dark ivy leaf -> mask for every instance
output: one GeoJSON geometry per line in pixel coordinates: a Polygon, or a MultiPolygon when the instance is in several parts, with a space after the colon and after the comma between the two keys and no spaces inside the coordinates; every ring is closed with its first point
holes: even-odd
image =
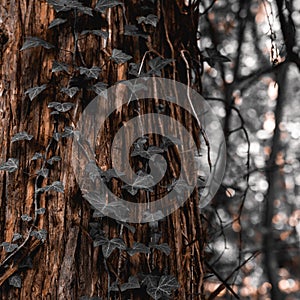
{"type": "Polygon", "coordinates": [[[75,105],[73,103],[69,102],[62,103],[56,102],[51,102],[48,104],[48,108],[54,108],[56,111],[61,112],[66,112],[72,109],[75,105]]]}
{"type": "Polygon", "coordinates": [[[161,69],[162,69],[168,65],[175,60],[171,59],[164,59],[160,57],[156,57],[148,62],[149,65],[151,69],[151,71],[147,73],[150,74],[154,74],[158,76],[161,76],[161,69]]]}
{"type": "Polygon", "coordinates": [[[22,238],[22,235],[19,233],[14,233],[13,236],[12,242],[14,242],[22,238]]]}
{"type": "Polygon", "coordinates": [[[54,162],[57,162],[61,160],[61,157],[59,156],[54,156],[49,159],[47,161],[48,164],[53,165],[54,162]]]}
{"type": "Polygon", "coordinates": [[[106,11],[108,8],[112,8],[118,5],[122,5],[124,9],[124,5],[121,1],[113,0],[99,0],[96,5],[95,8],[95,10],[100,12],[102,13],[106,13],[106,11]]]}
{"type": "Polygon", "coordinates": [[[75,87],[68,87],[70,88],[66,87],[62,88],[61,91],[62,92],[66,94],[71,98],[73,98],[79,90],[79,88],[74,86],[75,87]]]}
{"type": "Polygon", "coordinates": [[[165,296],[165,297],[169,297],[175,289],[179,288],[179,285],[175,277],[170,275],[165,275],[161,277],[157,286],[149,287],[147,287],[147,293],[155,300],[157,300],[165,296]]]}
{"type": "Polygon", "coordinates": [[[133,57],[125,53],[118,49],[113,49],[111,57],[112,60],[118,64],[120,64],[124,63],[129,60],[133,57]]]}
{"type": "Polygon", "coordinates": [[[85,170],[86,174],[87,173],[89,177],[92,181],[93,182],[95,182],[96,178],[100,178],[102,173],[103,173],[101,169],[97,166],[95,162],[90,162],[86,165],[85,170]]]}
{"type": "Polygon", "coordinates": [[[19,269],[24,268],[31,268],[29,269],[33,268],[32,260],[30,256],[27,256],[24,260],[23,259],[19,265],[19,269]]]}
{"type": "Polygon", "coordinates": [[[129,66],[129,72],[128,72],[129,74],[137,77],[141,75],[142,75],[144,74],[139,74],[140,64],[141,66],[140,62],[139,64],[134,63],[130,63],[129,66]]]}
{"type": "Polygon", "coordinates": [[[29,94],[28,95],[31,101],[37,96],[41,93],[47,88],[47,84],[44,84],[44,85],[31,88],[26,91],[25,94],[25,95],[29,94]]]}
{"type": "Polygon", "coordinates": [[[33,236],[39,240],[41,240],[43,243],[47,238],[47,231],[44,229],[43,229],[36,231],[37,230],[33,230],[30,234],[32,236],[33,236]]]}
{"type": "Polygon", "coordinates": [[[112,291],[118,292],[120,289],[122,293],[123,292],[130,289],[136,289],[140,288],[140,285],[137,277],[135,276],[131,276],[128,278],[128,282],[127,282],[123,284],[119,287],[119,284],[117,282],[113,282],[110,288],[111,292],[112,291]]]}
{"type": "Polygon", "coordinates": [[[100,30],[85,30],[81,32],[82,35],[91,34],[93,34],[101,37],[105,39],[107,39],[109,35],[108,32],[100,30]]]}
{"type": "Polygon", "coordinates": [[[141,24],[139,23],[149,24],[155,27],[157,26],[158,21],[158,17],[156,15],[150,14],[149,15],[145,17],[143,16],[137,18],[138,23],[141,24]]]}
{"type": "Polygon", "coordinates": [[[104,93],[102,92],[106,90],[108,85],[106,83],[102,82],[98,82],[95,84],[90,88],[89,89],[93,91],[98,95],[102,95],[104,93]]]}
{"type": "Polygon", "coordinates": [[[130,289],[136,289],[140,288],[140,285],[137,277],[135,276],[131,276],[128,278],[128,282],[125,283],[121,285],[121,292],[123,292],[130,289]]]}
{"type": "Polygon", "coordinates": [[[64,186],[62,182],[60,181],[55,181],[50,185],[46,186],[45,189],[46,193],[48,191],[54,191],[62,193],[64,193],[64,186]]]}
{"type": "Polygon", "coordinates": [[[0,170],[7,171],[10,173],[16,171],[18,168],[19,164],[19,160],[15,158],[9,158],[7,162],[0,164],[0,170]]]}
{"type": "Polygon", "coordinates": [[[36,152],[32,158],[30,159],[32,160],[43,159],[43,155],[40,153],[36,152]]]}
{"type": "Polygon", "coordinates": [[[168,244],[167,243],[164,243],[160,244],[153,244],[149,247],[159,250],[167,255],[169,255],[171,252],[171,250],[168,244]]]}
{"type": "Polygon", "coordinates": [[[143,244],[144,243],[134,242],[133,246],[132,247],[127,249],[127,253],[131,256],[135,255],[137,253],[142,253],[149,254],[150,252],[150,248],[143,244]]]}
{"type": "Polygon", "coordinates": [[[163,219],[166,216],[161,212],[163,211],[159,210],[153,213],[149,212],[150,211],[145,211],[143,217],[143,221],[146,222],[154,222],[154,221],[163,219]]]}
{"type": "Polygon", "coordinates": [[[62,71],[68,72],[69,66],[69,65],[63,62],[61,62],[53,61],[52,68],[52,73],[62,71]]]}
{"type": "Polygon", "coordinates": [[[104,258],[108,258],[112,253],[115,249],[125,250],[126,248],[126,246],[124,242],[121,238],[114,238],[110,240],[109,240],[104,244],[102,246],[102,251],[104,258]]]}
{"type": "Polygon", "coordinates": [[[48,29],[50,29],[61,24],[63,24],[68,21],[65,19],[57,18],[53,20],[49,25],[48,29]]]}
{"type": "Polygon", "coordinates": [[[71,10],[72,9],[77,9],[82,12],[89,15],[93,16],[91,8],[83,6],[84,5],[80,2],[76,0],[45,0],[51,5],[52,5],[56,12],[67,11],[71,10]]]}
{"type": "Polygon", "coordinates": [[[155,183],[153,179],[153,176],[149,174],[145,174],[141,172],[137,175],[139,175],[135,180],[132,185],[128,185],[122,186],[122,188],[128,190],[129,192],[133,189],[132,188],[137,190],[140,189],[144,189],[149,191],[153,191],[151,187],[155,185],[155,183]]]}
{"type": "Polygon", "coordinates": [[[136,36],[141,37],[145,39],[149,38],[148,37],[148,35],[143,33],[139,31],[138,27],[137,27],[134,25],[125,25],[124,31],[124,35],[129,36],[136,36]]]}
{"type": "Polygon", "coordinates": [[[27,49],[36,47],[41,46],[47,49],[51,49],[56,47],[55,46],[45,41],[44,40],[37,37],[27,37],[20,51],[26,50],[27,49]]]}
{"type": "Polygon", "coordinates": [[[37,214],[42,215],[45,213],[46,209],[44,208],[38,208],[36,211],[37,214]]]}
{"type": "Polygon", "coordinates": [[[135,84],[129,81],[121,81],[117,82],[119,84],[123,84],[127,86],[134,95],[137,92],[142,90],[147,91],[148,89],[149,88],[145,85],[141,83],[135,84]]]}
{"type": "Polygon", "coordinates": [[[101,73],[101,68],[96,66],[94,66],[91,68],[79,67],[80,75],[84,75],[88,77],[88,78],[92,78],[97,79],[99,76],[100,71],[101,73]]]}
{"type": "Polygon", "coordinates": [[[116,220],[116,222],[122,225],[128,229],[128,230],[134,234],[136,230],[135,227],[134,227],[130,225],[125,222],[123,222],[116,220]]]}
{"type": "Polygon", "coordinates": [[[79,132],[74,130],[73,127],[69,126],[67,126],[63,129],[65,130],[61,133],[61,137],[65,138],[69,137],[73,137],[73,136],[77,137],[79,136],[79,132]]]}
{"type": "Polygon", "coordinates": [[[12,137],[12,142],[14,142],[24,140],[28,140],[30,141],[33,137],[34,136],[30,135],[26,132],[20,132],[16,134],[12,137]]]}
{"type": "Polygon", "coordinates": [[[41,177],[47,178],[49,174],[49,169],[45,168],[43,168],[39,170],[35,173],[39,176],[43,176],[41,177]]]}
{"type": "Polygon", "coordinates": [[[178,145],[182,145],[182,143],[178,138],[171,136],[173,137],[169,136],[163,136],[162,139],[162,143],[160,144],[160,148],[163,149],[167,150],[170,146],[178,145]]]}
{"type": "Polygon", "coordinates": [[[22,221],[24,221],[28,222],[32,220],[32,216],[31,218],[28,214],[23,214],[21,217],[22,221]]]}
{"type": "Polygon", "coordinates": [[[13,243],[5,242],[3,242],[0,246],[4,246],[3,247],[5,251],[5,252],[10,253],[17,249],[18,247],[18,245],[13,243]]]}
{"type": "Polygon", "coordinates": [[[223,63],[227,62],[231,62],[231,60],[227,57],[223,55],[217,50],[213,48],[205,48],[206,52],[208,56],[204,56],[204,61],[207,61],[208,64],[213,67],[216,62],[223,63]]]}
{"type": "Polygon", "coordinates": [[[20,276],[18,275],[14,275],[10,277],[9,280],[9,285],[13,286],[17,288],[21,288],[22,286],[22,281],[20,276]]]}

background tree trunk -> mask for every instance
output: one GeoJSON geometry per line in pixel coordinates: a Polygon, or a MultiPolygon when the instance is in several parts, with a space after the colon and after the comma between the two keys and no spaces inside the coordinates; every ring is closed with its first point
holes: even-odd
{"type": "MultiPolygon", "coordinates": [[[[163,72],[162,76],[187,83],[186,65],[180,54],[180,50],[188,50],[190,64],[196,71],[192,58],[199,59],[196,36],[198,25],[198,9],[184,10],[184,1],[159,1],[154,5],[151,0],[146,3],[159,19],[157,27],[143,25],[151,34],[147,39],[124,36],[125,21],[122,7],[118,6],[108,10],[105,16],[97,12],[93,18],[82,14],[76,20],[69,11],[60,14],[68,19],[67,25],[47,30],[48,25],[56,17],[53,9],[47,2],[30,0],[26,1],[3,0],[0,9],[0,33],[1,37],[0,58],[1,65],[0,74],[0,109],[1,131],[0,137],[1,153],[1,163],[11,158],[19,158],[19,169],[12,173],[0,171],[0,241],[12,242],[13,233],[22,233],[26,240],[30,226],[20,218],[23,214],[34,215],[35,203],[35,184],[41,187],[58,180],[64,183],[64,193],[49,192],[39,195],[39,207],[46,207],[46,214],[38,216],[34,229],[47,229],[47,239],[43,242],[31,237],[12,259],[4,260],[9,254],[1,250],[0,299],[78,299],[82,296],[97,296],[106,298],[108,282],[107,267],[114,282],[119,269],[119,255],[116,250],[105,267],[100,248],[93,248],[93,242],[89,233],[91,217],[90,205],[83,199],[75,179],[71,164],[72,139],[61,139],[57,142],[51,138],[55,131],[62,132],[66,126],[75,126],[82,110],[92,98],[92,94],[83,88],[74,101],[58,93],[61,88],[68,85],[69,78],[51,72],[53,60],[72,64],[74,58],[69,51],[74,51],[73,24],[78,32],[87,29],[104,29],[110,34],[105,46],[102,38],[88,35],[78,43],[78,51],[82,54],[76,56],[76,64],[81,65],[84,61],[88,67],[103,66],[100,79],[110,85],[128,78],[128,63],[117,65],[108,59],[114,48],[120,49],[133,56],[133,62],[140,62],[146,51],[150,51],[147,59],[160,55],[165,58],[172,58],[177,60],[163,72]],[[54,155],[62,156],[60,161],[50,167],[49,178],[36,180],[35,172],[41,168],[41,161],[30,161],[35,152],[46,153],[48,159],[54,155]],[[41,47],[19,52],[26,36],[37,36],[65,50],[54,49],[48,50],[41,47]],[[72,101],[76,107],[63,117],[51,116],[47,104],[54,101],[72,101]],[[49,87],[31,102],[25,94],[27,89],[45,84],[49,87]],[[12,143],[12,137],[23,130],[34,136],[32,140],[12,143]],[[22,279],[22,288],[15,288],[9,285],[8,278],[18,273],[22,279]],[[32,259],[32,268],[19,268],[27,256],[32,259]]],[[[173,299],[200,299],[203,276],[203,253],[205,234],[201,225],[196,194],[185,205],[159,224],[159,229],[162,233],[162,242],[168,243],[172,250],[170,255],[158,254],[153,255],[151,264],[161,273],[173,274],[181,285],[173,299]]],[[[121,259],[121,277],[125,282],[129,275],[148,270],[147,257],[141,254],[121,259]]],[[[136,24],[136,17],[148,14],[147,9],[142,7],[141,1],[125,1],[127,24],[136,24]]],[[[135,235],[126,230],[121,235],[129,245],[134,241],[149,242],[149,225],[136,225],[135,235]]],[[[123,108],[109,123],[104,137],[110,145],[119,123],[131,114],[123,108]]],[[[120,225],[108,218],[102,224],[111,238],[119,236],[120,225]]],[[[150,298],[142,289],[125,295],[133,299],[150,298]]],[[[188,123],[192,121],[181,112],[171,108],[171,112],[178,120],[188,123]]],[[[197,70],[192,84],[194,88],[200,89],[199,74],[197,70]]],[[[150,112],[154,109],[144,104],[141,108],[142,112],[150,112]]],[[[98,153],[100,162],[107,153],[98,153]]]]}

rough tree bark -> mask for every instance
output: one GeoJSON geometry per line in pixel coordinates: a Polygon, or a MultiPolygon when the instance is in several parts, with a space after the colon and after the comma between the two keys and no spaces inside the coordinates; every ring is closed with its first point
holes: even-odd
{"type": "MultiPolygon", "coordinates": [[[[11,242],[14,233],[19,232],[26,238],[30,226],[19,217],[24,214],[34,216],[36,173],[41,167],[40,161],[30,161],[35,152],[47,153],[47,159],[56,154],[63,159],[50,167],[49,179],[38,179],[39,188],[56,180],[64,183],[64,193],[49,192],[39,196],[39,207],[46,207],[46,214],[38,216],[34,229],[47,229],[47,238],[44,243],[31,236],[11,260],[5,260],[9,254],[1,250],[0,287],[0,299],[78,299],[83,295],[107,298],[108,279],[100,249],[94,248],[89,232],[91,213],[90,205],[83,198],[76,182],[70,162],[72,143],[71,139],[62,139],[58,142],[51,140],[54,130],[61,132],[65,126],[74,126],[82,110],[93,97],[85,88],[72,100],[58,94],[61,87],[68,85],[69,78],[51,73],[53,60],[73,63],[70,51],[74,51],[74,37],[71,29],[75,21],[73,16],[67,25],[47,30],[48,25],[55,17],[55,10],[44,1],[33,1],[3,0],[0,7],[0,98],[0,150],[0,164],[11,158],[19,158],[19,169],[11,174],[0,170],[0,242],[11,242]],[[19,52],[26,36],[37,36],[68,51],[53,49],[47,50],[41,47],[19,52]],[[72,101],[76,107],[63,117],[55,118],[47,106],[51,101],[72,101]],[[31,102],[25,94],[26,89],[48,83],[48,88],[31,102]],[[13,135],[24,130],[33,136],[32,140],[12,143],[13,135]],[[19,273],[22,279],[22,288],[15,288],[9,285],[8,278],[19,273]],[[32,268],[17,269],[27,256],[32,257],[32,268]]],[[[195,70],[192,87],[199,90],[201,85],[197,62],[199,58],[196,35],[198,27],[198,7],[184,7],[184,0],[134,1],[125,1],[125,13],[128,24],[136,24],[136,17],[148,14],[146,6],[158,16],[159,22],[156,28],[146,25],[151,34],[147,39],[124,35],[125,20],[122,5],[108,10],[106,14],[94,13],[95,17],[80,14],[77,24],[79,32],[85,29],[102,29],[110,33],[106,45],[101,38],[91,35],[79,41],[77,50],[82,54],[76,57],[76,63],[80,65],[82,59],[89,68],[94,65],[103,66],[100,79],[110,85],[128,78],[128,63],[117,65],[108,60],[113,48],[120,49],[133,56],[133,62],[140,62],[147,50],[146,60],[158,56],[176,60],[164,70],[162,76],[187,83],[187,65],[181,55],[184,49],[191,69],[195,70]]],[[[176,277],[180,286],[173,299],[201,299],[204,269],[203,264],[205,236],[201,223],[195,194],[185,205],[159,224],[159,228],[162,232],[162,242],[168,243],[172,250],[170,255],[157,254],[153,256],[153,265],[161,272],[168,272],[176,277]]],[[[144,255],[137,255],[121,261],[124,276],[148,269],[144,255]]],[[[145,225],[135,225],[136,231],[134,235],[124,230],[123,239],[130,244],[133,240],[149,243],[149,227],[145,225]]],[[[110,143],[113,137],[114,131],[129,113],[124,107],[107,125],[104,138],[110,143]]],[[[118,236],[119,225],[111,220],[106,220],[104,226],[109,233],[110,238],[118,236]]],[[[113,278],[118,267],[119,257],[117,250],[107,264],[113,278]]],[[[170,114],[188,125],[193,121],[182,112],[170,107],[170,114]]],[[[125,294],[127,299],[149,299],[144,290],[125,294]]],[[[141,108],[142,112],[153,111],[153,107],[149,107],[144,103],[141,108]]],[[[107,154],[105,149],[99,156],[100,161],[107,154]]],[[[84,4],[94,8],[96,2],[84,4]]]]}

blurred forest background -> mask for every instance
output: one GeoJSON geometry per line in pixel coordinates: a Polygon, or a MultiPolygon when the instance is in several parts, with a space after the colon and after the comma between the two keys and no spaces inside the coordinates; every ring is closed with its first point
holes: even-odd
{"type": "MultiPolygon", "coordinates": [[[[211,2],[205,0],[201,5],[203,13],[209,10],[200,20],[200,48],[217,48],[221,54],[230,58],[232,63],[211,63],[210,58],[205,64],[203,87],[203,93],[223,122],[227,136],[227,169],[223,184],[227,189],[206,209],[210,216],[209,221],[212,240],[207,249],[212,255],[211,262],[220,272],[224,278],[232,278],[228,281],[235,283],[235,289],[242,299],[284,299],[293,300],[300,299],[300,164],[299,160],[300,138],[300,1],[250,1],[220,0],[211,2]],[[248,259],[251,259],[237,272],[232,271],[248,259]]],[[[212,278],[206,281],[206,288],[212,292],[219,284],[212,278]]],[[[224,295],[220,299],[233,299],[224,295]]]]}

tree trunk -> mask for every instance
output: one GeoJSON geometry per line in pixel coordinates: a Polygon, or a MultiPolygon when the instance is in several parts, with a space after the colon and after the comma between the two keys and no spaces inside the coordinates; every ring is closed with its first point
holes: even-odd
{"type": "MultiPolygon", "coordinates": [[[[0,109],[1,130],[0,139],[1,148],[0,163],[7,162],[11,157],[20,160],[16,172],[0,171],[0,241],[19,245],[13,252],[1,251],[0,270],[0,299],[78,299],[83,296],[95,296],[114,299],[151,299],[144,288],[129,290],[122,293],[108,292],[108,288],[119,276],[121,283],[127,282],[129,276],[143,272],[163,275],[170,274],[175,276],[180,286],[174,293],[173,299],[201,299],[203,278],[203,253],[205,234],[201,224],[196,193],[188,200],[183,208],[179,209],[159,223],[156,231],[163,233],[159,243],[168,243],[171,249],[170,256],[152,250],[151,254],[137,254],[131,257],[117,250],[105,261],[100,247],[94,247],[89,223],[99,221],[99,225],[106,233],[109,239],[121,236],[129,248],[135,241],[147,244],[154,229],[147,224],[134,225],[136,230],[134,234],[110,218],[93,219],[90,204],[84,199],[76,181],[71,164],[72,148],[72,139],[61,137],[57,140],[57,132],[64,132],[67,126],[75,126],[84,108],[96,96],[85,86],[97,82],[82,80],[74,66],[101,67],[100,80],[110,85],[128,78],[128,63],[116,64],[110,58],[113,49],[119,49],[132,56],[135,63],[160,56],[175,60],[162,71],[162,76],[187,83],[189,71],[180,51],[187,50],[186,58],[195,71],[191,86],[200,90],[199,67],[194,64],[199,59],[196,36],[198,25],[198,7],[185,8],[184,1],[125,1],[124,9],[121,4],[108,9],[105,14],[93,11],[94,18],[77,10],[64,11],[57,14],[47,2],[30,0],[26,1],[3,0],[0,9],[0,60],[1,64],[0,109]],[[150,34],[147,38],[124,35],[124,24],[137,24],[136,18],[151,13],[158,16],[158,23],[156,27],[143,23],[139,26],[150,34]],[[52,49],[37,47],[19,51],[28,36],[38,37],[56,46],[52,49]],[[73,102],[73,110],[57,115],[50,115],[52,110],[47,107],[50,102],[73,102]],[[96,35],[82,35],[76,48],[76,33],[87,29],[100,29],[108,32],[107,41],[96,35]],[[37,194],[37,189],[50,185],[58,180],[64,184],[64,193],[53,190],[37,194]],[[52,72],[53,60],[70,64],[69,74],[52,72]],[[71,84],[79,86],[80,90],[72,100],[59,90],[71,84]],[[31,101],[26,89],[47,84],[47,88],[31,101]],[[30,160],[37,151],[48,158],[59,155],[62,159],[49,164],[42,159],[30,160]],[[13,143],[12,137],[19,132],[26,132],[34,137],[30,140],[20,140],[13,143]],[[51,21],[57,17],[67,19],[67,22],[51,29],[47,29],[51,21]],[[17,275],[22,278],[22,288],[16,288],[10,278],[17,275]],[[47,167],[49,171],[48,179],[35,173],[47,167]],[[46,239],[36,236],[41,229],[48,231],[46,239]],[[22,238],[12,243],[13,237],[17,233],[22,234],[22,238]],[[45,214],[36,214],[36,209],[46,208],[45,214]],[[33,219],[26,221],[25,213],[33,219]]],[[[101,145],[110,145],[120,123],[135,114],[124,106],[107,122],[101,145]]],[[[197,127],[190,129],[193,120],[183,112],[170,106],[170,114],[189,128],[197,137],[197,127]]],[[[107,160],[108,148],[99,148],[98,161],[107,168],[111,167],[107,160]]],[[[156,106],[141,102],[140,113],[153,112],[156,106]]],[[[84,6],[95,7],[95,3],[84,3],[84,6]]],[[[110,189],[117,190],[113,183],[110,189]]]]}

